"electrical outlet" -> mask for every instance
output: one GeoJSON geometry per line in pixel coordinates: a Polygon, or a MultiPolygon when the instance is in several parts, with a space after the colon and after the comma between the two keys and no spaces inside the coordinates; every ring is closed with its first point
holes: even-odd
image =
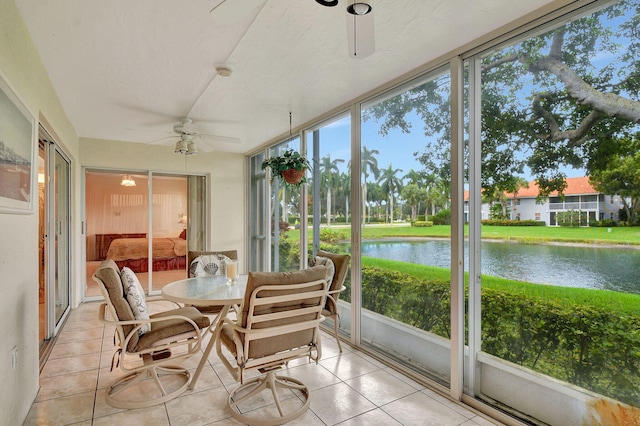
{"type": "Polygon", "coordinates": [[[11,356],[12,367],[14,370],[17,366],[18,360],[18,350],[17,346],[12,347],[11,356]]]}

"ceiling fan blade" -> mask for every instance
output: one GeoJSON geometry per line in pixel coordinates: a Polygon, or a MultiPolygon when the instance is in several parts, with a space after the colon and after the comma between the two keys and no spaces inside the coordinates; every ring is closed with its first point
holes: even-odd
{"type": "Polygon", "coordinates": [[[206,139],[211,142],[219,142],[235,144],[239,144],[242,142],[239,138],[223,136],[207,134],[200,134],[198,135],[200,139],[206,139]]]}
{"type": "Polygon", "coordinates": [[[172,135],[174,136],[171,136],[152,141],[147,143],[149,145],[158,145],[169,146],[174,145],[179,138],[180,136],[176,135],[172,135]]]}
{"type": "Polygon", "coordinates": [[[354,15],[347,13],[346,16],[348,42],[349,56],[354,58],[361,59],[368,57],[375,52],[375,36],[373,11],[364,15],[354,15]]]}

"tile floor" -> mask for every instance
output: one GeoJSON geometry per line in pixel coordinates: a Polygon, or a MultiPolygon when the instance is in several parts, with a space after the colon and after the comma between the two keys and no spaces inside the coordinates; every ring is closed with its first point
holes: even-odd
{"type": "MultiPolygon", "coordinates": [[[[23,425],[77,425],[81,426],[124,425],[191,425],[239,425],[225,410],[225,402],[229,392],[236,384],[213,350],[193,392],[188,390],[180,396],[168,402],[144,409],[126,410],[111,407],[105,403],[105,386],[119,374],[120,370],[109,371],[114,348],[112,327],[103,325],[97,318],[98,303],[87,303],[72,312],[60,335],[40,376],[40,391],[23,425]]],[[[334,339],[328,335],[323,335],[323,356],[318,365],[301,360],[289,366],[290,375],[304,381],[311,389],[311,405],[307,413],[289,424],[310,426],[319,425],[439,425],[487,426],[497,424],[447,399],[347,345],[343,343],[343,354],[339,353],[334,339]]],[[[187,360],[190,369],[196,367],[198,360],[193,357],[187,360]]]]}

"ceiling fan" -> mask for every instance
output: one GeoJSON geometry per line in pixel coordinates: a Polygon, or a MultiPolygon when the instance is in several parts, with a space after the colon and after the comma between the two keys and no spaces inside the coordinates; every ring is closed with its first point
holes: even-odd
{"type": "MultiPolygon", "coordinates": [[[[355,58],[362,59],[370,55],[375,52],[375,36],[372,0],[347,0],[346,16],[347,32],[349,56],[355,58]]],[[[316,2],[324,6],[331,7],[338,5],[338,0],[316,0],[316,2]]]]}
{"type": "Polygon", "coordinates": [[[173,140],[177,139],[175,147],[175,153],[190,155],[199,154],[198,143],[204,152],[209,152],[214,150],[214,144],[218,142],[238,144],[242,142],[238,138],[213,135],[200,133],[197,125],[193,123],[192,119],[188,118],[181,118],[179,123],[174,124],[173,128],[174,136],[166,137],[150,143],[153,144],[165,144],[163,145],[173,144],[173,140]],[[197,139],[198,144],[195,143],[197,139]]]}

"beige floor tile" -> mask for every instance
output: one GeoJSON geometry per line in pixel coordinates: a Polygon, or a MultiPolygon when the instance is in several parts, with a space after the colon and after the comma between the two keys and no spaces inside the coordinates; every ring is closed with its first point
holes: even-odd
{"type": "Polygon", "coordinates": [[[80,341],[56,344],[52,350],[49,359],[65,358],[66,357],[101,352],[102,348],[102,339],[96,339],[92,340],[80,341]]]}
{"type": "MultiPolygon", "coordinates": [[[[211,366],[207,365],[202,370],[196,382],[195,389],[194,387],[193,392],[197,392],[209,389],[219,388],[224,387],[220,379],[211,366]]],[[[190,370],[192,381],[195,373],[195,369],[190,370]]]]}
{"type": "Polygon", "coordinates": [[[339,383],[311,392],[311,409],[321,420],[327,424],[332,425],[359,415],[377,408],[374,404],[356,392],[345,383],[339,383]]]}
{"type": "Polygon", "coordinates": [[[103,417],[95,418],[93,422],[93,426],[135,425],[136,426],[171,426],[166,411],[165,406],[163,404],[143,409],[127,410],[103,417]]]}
{"type": "Polygon", "coordinates": [[[106,389],[100,389],[96,391],[94,411],[94,418],[102,417],[118,413],[126,410],[127,409],[113,407],[107,403],[105,397],[106,389]]]}
{"type": "Polygon", "coordinates": [[[311,391],[332,385],[340,382],[341,380],[327,370],[321,365],[317,365],[313,363],[289,368],[281,373],[302,381],[309,389],[311,391]]]}
{"type": "Polygon", "coordinates": [[[401,426],[401,423],[398,422],[389,415],[379,408],[364,413],[353,418],[347,420],[338,424],[341,426],[368,426],[373,425],[396,426],[401,426]]]}
{"type": "Polygon", "coordinates": [[[224,388],[217,388],[184,395],[165,403],[171,426],[178,426],[187,425],[192,426],[205,425],[215,421],[222,420],[228,418],[229,414],[226,410],[226,402],[229,395],[224,388]]]}
{"type": "Polygon", "coordinates": [[[71,330],[64,329],[57,337],[56,344],[68,343],[72,342],[92,340],[103,339],[104,329],[103,327],[95,327],[91,328],[86,328],[71,330]]]}
{"type": "Polygon", "coordinates": [[[460,425],[468,420],[470,416],[464,416],[451,408],[446,406],[421,392],[417,392],[405,397],[380,407],[392,417],[405,426],[415,425],[428,426],[456,426],[460,425]]]}
{"type": "Polygon", "coordinates": [[[418,390],[426,389],[425,388],[425,386],[409,377],[408,377],[396,370],[390,367],[386,367],[384,370],[388,372],[390,374],[408,384],[418,390]]]}
{"type": "Polygon", "coordinates": [[[73,395],[36,402],[33,404],[23,425],[24,426],[64,425],[68,425],[84,421],[91,420],[93,411],[95,392],[90,391],[73,395]]]}
{"type": "Polygon", "coordinates": [[[379,367],[366,360],[354,353],[344,353],[339,356],[321,360],[320,364],[342,380],[347,380],[379,369],[379,367]]]}
{"type": "Polygon", "coordinates": [[[498,426],[502,425],[502,423],[495,420],[489,420],[483,417],[479,416],[475,416],[460,426],[494,426],[498,425],[498,426]]]}
{"type": "Polygon", "coordinates": [[[88,354],[63,358],[51,359],[47,361],[40,374],[40,378],[46,378],[84,371],[98,369],[100,362],[100,354],[96,353],[88,354]]]}
{"type": "MultiPolygon", "coordinates": [[[[311,410],[307,409],[307,411],[297,418],[287,423],[288,426],[323,426],[326,424],[316,416],[311,410]]],[[[278,418],[279,414],[275,405],[275,404],[256,410],[244,414],[250,417],[254,417],[263,419],[266,418],[278,418]]],[[[280,402],[285,413],[289,413],[299,408],[303,405],[303,401],[297,398],[296,398],[280,402]]]]}
{"type": "Polygon", "coordinates": [[[345,381],[345,383],[369,400],[378,406],[384,405],[418,391],[414,388],[383,370],[379,370],[345,381]]]}
{"type": "Polygon", "coordinates": [[[95,392],[97,383],[97,370],[91,370],[80,372],[67,374],[67,375],[44,378],[40,378],[40,389],[36,401],[41,401],[88,392],[95,392]]]}

